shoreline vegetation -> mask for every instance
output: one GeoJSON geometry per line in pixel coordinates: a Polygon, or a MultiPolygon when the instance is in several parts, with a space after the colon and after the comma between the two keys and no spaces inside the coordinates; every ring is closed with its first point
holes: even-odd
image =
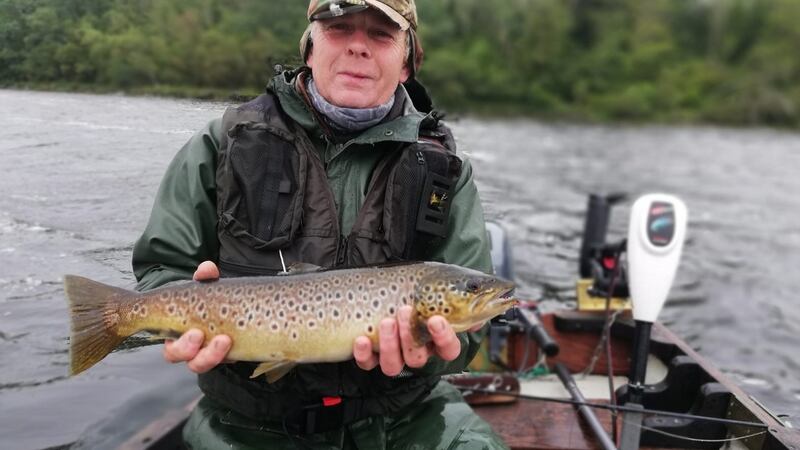
{"type": "MultiPolygon", "coordinates": [[[[417,3],[421,20],[420,36],[427,51],[420,79],[432,91],[436,105],[452,115],[470,114],[505,117],[524,116],[560,120],[764,125],[795,128],[800,125],[800,55],[795,48],[800,39],[800,3],[796,0],[536,0],[422,0],[417,3]]],[[[298,38],[306,24],[306,1],[223,0],[0,0],[0,86],[25,89],[160,96],[241,102],[262,92],[276,64],[298,65],[298,38]]]]}

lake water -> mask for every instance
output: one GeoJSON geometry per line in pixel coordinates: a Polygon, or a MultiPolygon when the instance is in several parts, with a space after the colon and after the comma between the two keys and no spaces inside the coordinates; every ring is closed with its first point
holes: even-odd
{"type": "MultiPolygon", "coordinates": [[[[800,262],[800,134],[764,129],[667,126],[604,126],[544,123],[528,120],[489,120],[463,119],[451,122],[461,149],[472,158],[487,217],[503,223],[511,236],[520,297],[544,299],[549,307],[574,301],[574,285],[587,193],[627,192],[631,198],[658,190],[681,196],[690,208],[689,235],[676,281],[661,319],[772,411],[800,418],[800,278],[795,274],[800,262]]],[[[124,410],[132,430],[167,403],[181,404],[196,395],[193,378],[183,367],[162,363],[159,346],[118,352],[78,378],[67,378],[69,320],[61,284],[64,273],[79,274],[114,285],[132,287],[130,248],[146,222],[158,182],[171,158],[193,132],[223,112],[226,104],[180,100],[0,90],[0,237],[0,436],[13,449],[40,449],[72,443],[90,426],[97,442],[114,439],[95,424],[124,410]]],[[[629,203],[614,210],[609,239],[616,240],[625,236],[629,203]]]]}

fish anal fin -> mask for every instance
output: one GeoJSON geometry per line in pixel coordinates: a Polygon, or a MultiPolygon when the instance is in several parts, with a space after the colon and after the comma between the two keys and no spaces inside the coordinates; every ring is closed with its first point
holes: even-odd
{"type": "Polygon", "coordinates": [[[255,378],[261,375],[265,375],[269,384],[275,382],[284,376],[298,364],[294,362],[286,360],[280,361],[269,361],[260,363],[251,375],[250,378],[255,378]]]}

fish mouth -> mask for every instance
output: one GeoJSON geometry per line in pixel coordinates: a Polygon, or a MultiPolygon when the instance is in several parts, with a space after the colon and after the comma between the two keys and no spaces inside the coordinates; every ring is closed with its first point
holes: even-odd
{"type": "Polygon", "coordinates": [[[481,294],[474,299],[470,308],[473,314],[477,314],[483,316],[493,317],[520,303],[513,297],[514,285],[510,286],[502,286],[491,289],[481,294]]]}

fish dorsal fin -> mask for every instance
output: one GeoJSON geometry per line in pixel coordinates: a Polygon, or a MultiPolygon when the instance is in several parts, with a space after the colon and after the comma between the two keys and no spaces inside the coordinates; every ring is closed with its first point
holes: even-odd
{"type": "Polygon", "coordinates": [[[282,272],[278,275],[296,275],[308,273],[320,272],[326,270],[323,267],[308,263],[304,263],[300,262],[291,264],[288,269],[285,273],[282,272]]]}
{"type": "Polygon", "coordinates": [[[266,375],[267,380],[270,384],[275,382],[281,378],[294,368],[297,364],[295,362],[286,360],[280,361],[269,361],[259,364],[249,378],[255,378],[261,375],[266,375]]]}

